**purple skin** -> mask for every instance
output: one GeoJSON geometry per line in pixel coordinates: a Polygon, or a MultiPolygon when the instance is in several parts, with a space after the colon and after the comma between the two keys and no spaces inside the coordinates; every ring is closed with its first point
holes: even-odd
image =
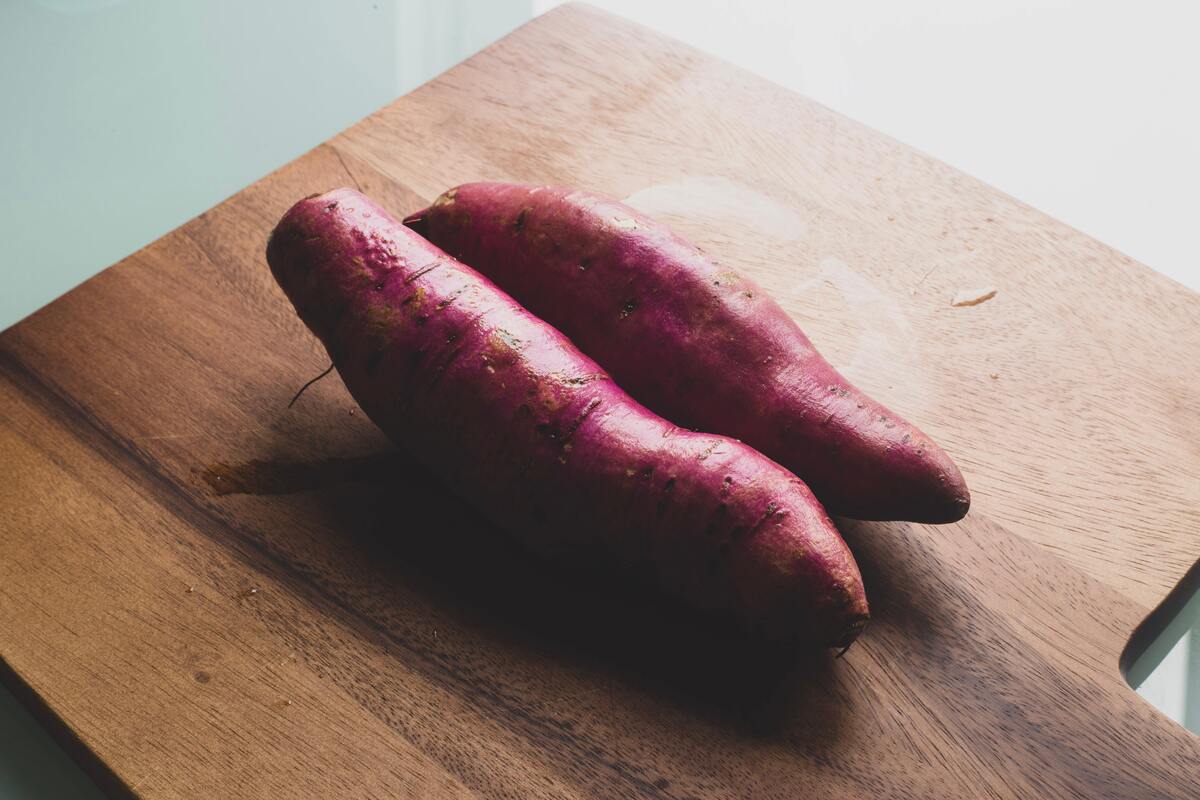
{"type": "Polygon", "coordinates": [[[610,198],[569,189],[496,183],[470,183],[454,188],[405,220],[406,225],[485,274],[534,313],[563,331],[579,348],[609,370],[617,382],[654,411],[685,427],[723,433],[744,441],[802,477],[831,512],[851,518],[943,523],[960,520],[970,507],[969,491],[955,463],[922,432],[854,387],[823,358],[787,313],[752,282],[719,264],[654,220],[610,198]]]}
{"type": "Polygon", "coordinates": [[[628,571],[692,605],[726,615],[766,637],[845,647],[859,634],[869,615],[858,566],[820,504],[801,480],[752,449],[727,437],[694,433],[674,426],[634,401],[557,330],[528,312],[491,282],[403,226],[368,198],[347,188],[298,201],[275,227],[266,251],[271,270],[305,323],[321,339],[349,390],[366,413],[395,442],[501,526],[538,553],[571,559],[615,561],[628,571]]]}

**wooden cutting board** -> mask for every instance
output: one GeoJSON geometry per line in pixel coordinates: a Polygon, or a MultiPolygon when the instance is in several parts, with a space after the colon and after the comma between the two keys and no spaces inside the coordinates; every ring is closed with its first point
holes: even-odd
{"type": "Polygon", "coordinates": [[[549,14],[123,261],[0,336],[0,648],[5,676],[113,793],[153,797],[973,797],[1200,797],[1200,742],[1129,690],[1118,667],[1127,642],[1200,558],[1200,297],[1141,265],[969,177],[800,97],[647,31],[583,7],[549,14]],[[456,182],[482,179],[574,184],[627,198],[765,285],[849,377],[926,429],[958,460],[975,493],[970,517],[952,526],[840,522],[863,570],[875,619],[844,659],[773,652],[622,583],[549,573],[390,448],[333,377],[317,383],[289,410],[291,395],[328,363],[268,274],[263,253],[268,230],[296,198],[339,185],[356,185],[402,215],[456,182]],[[956,290],[994,285],[998,295],[976,307],[951,307],[956,290]]]}

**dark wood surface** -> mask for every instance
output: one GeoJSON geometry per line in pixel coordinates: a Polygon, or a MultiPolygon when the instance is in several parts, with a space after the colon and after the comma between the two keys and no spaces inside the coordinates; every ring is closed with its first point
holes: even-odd
{"type": "Polygon", "coordinates": [[[94,765],[112,791],[150,797],[962,797],[1197,798],[1200,784],[1200,739],[1167,720],[1125,685],[1117,663],[1133,632],[1200,558],[1200,365],[1200,299],[1193,293],[991,188],[806,100],[658,36],[584,7],[552,12],[139,252],[0,335],[0,677],[17,686],[94,765]],[[863,570],[875,619],[841,660],[768,650],[627,585],[546,570],[395,453],[331,376],[287,409],[294,391],[328,364],[271,279],[262,256],[269,228],[296,198],[338,185],[356,185],[402,215],[452,184],[476,178],[568,183],[626,197],[764,284],[849,377],[931,433],[957,458],[975,493],[971,516],[952,526],[840,522],[863,570]],[[974,307],[950,307],[956,290],[995,285],[997,297],[974,307]]]}

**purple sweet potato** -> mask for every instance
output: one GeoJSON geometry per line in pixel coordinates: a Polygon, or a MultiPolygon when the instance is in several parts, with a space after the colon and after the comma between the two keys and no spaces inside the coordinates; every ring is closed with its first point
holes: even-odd
{"type": "Polygon", "coordinates": [[[648,408],[683,426],[726,434],[744,441],[802,477],[832,513],[859,519],[896,519],[936,523],[960,520],[969,508],[969,491],[956,465],[928,436],[853,386],[826,361],[782,308],[750,281],[711,259],[652,219],[615,200],[571,189],[473,182],[448,191],[427,208],[408,217],[405,224],[480,271],[540,317],[555,325],[648,408]]]}
{"type": "Polygon", "coordinates": [[[556,329],[531,314],[484,277],[409,230],[358,191],[341,189],[301,200],[287,212],[271,236],[266,255],[274,276],[304,321],[325,346],[349,390],[366,413],[395,442],[498,525],[539,554],[615,565],[692,605],[730,617],[766,636],[844,646],[857,636],[869,613],[855,560],[819,503],[799,479],[750,447],[723,436],[697,434],[668,423],[633,400],[556,329]]]}

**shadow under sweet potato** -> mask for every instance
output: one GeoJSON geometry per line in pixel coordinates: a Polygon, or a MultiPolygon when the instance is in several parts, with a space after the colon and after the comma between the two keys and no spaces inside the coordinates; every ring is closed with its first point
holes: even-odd
{"type": "Polygon", "coordinates": [[[314,521],[362,555],[372,568],[363,578],[385,598],[391,585],[416,591],[466,627],[544,657],[606,671],[612,679],[667,700],[679,708],[754,735],[773,736],[804,727],[807,739],[819,730],[826,739],[835,735],[840,709],[837,670],[832,653],[777,645],[743,634],[722,621],[681,606],[599,564],[587,565],[550,563],[533,556],[398,451],[307,463],[270,458],[237,464],[213,464],[200,473],[214,495],[308,493],[322,519],[314,521]]]}
{"type": "Polygon", "coordinates": [[[976,603],[953,579],[953,568],[933,553],[933,546],[927,537],[960,535],[952,526],[915,526],[906,522],[873,522],[836,518],[836,525],[853,553],[859,566],[871,610],[871,620],[863,636],[884,639],[898,638],[908,646],[918,645],[927,652],[940,653],[952,651],[954,641],[962,636],[958,628],[962,607],[976,603]]]}

